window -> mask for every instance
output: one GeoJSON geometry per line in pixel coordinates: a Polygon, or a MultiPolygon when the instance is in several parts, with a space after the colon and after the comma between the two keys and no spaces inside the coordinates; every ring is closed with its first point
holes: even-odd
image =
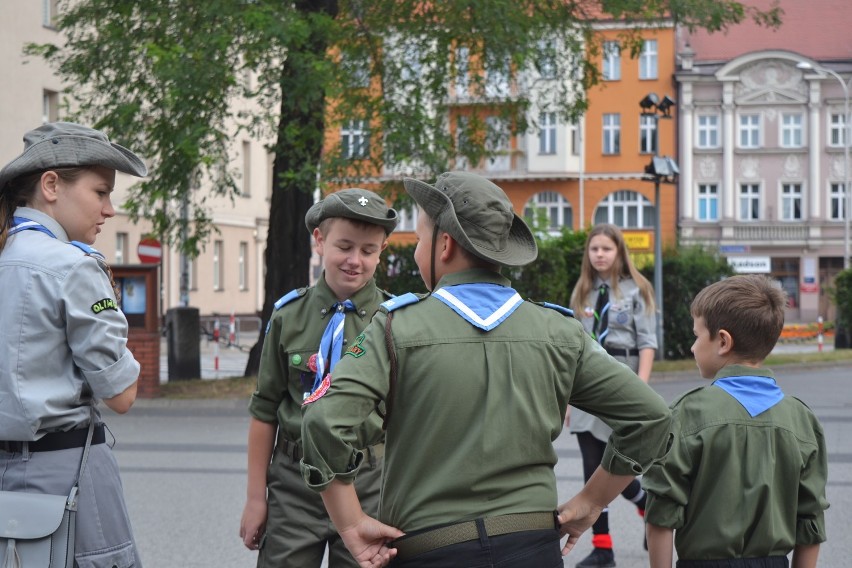
{"type": "Polygon", "coordinates": [[[43,26],[52,28],[56,27],[56,22],[58,15],[58,8],[59,0],[42,0],[43,10],[43,19],[42,24],[43,26]]]}
{"type": "Polygon", "coordinates": [[[399,216],[399,221],[396,230],[397,232],[402,231],[415,231],[418,215],[419,208],[415,206],[408,208],[398,210],[399,216]]]}
{"type": "Polygon", "coordinates": [[[370,86],[370,73],[369,62],[366,58],[357,56],[353,54],[344,54],[341,59],[341,66],[343,67],[349,86],[356,88],[364,88],[370,86]]]}
{"type": "Polygon", "coordinates": [[[341,132],[342,156],[348,159],[359,159],[366,158],[369,154],[369,136],[366,127],[366,121],[362,120],[351,120],[342,127],[341,132]]]}
{"type": "Polygon", "coordinates": [[[509,95],[509,88],[510,66],[508,57],[498,61],[489,61],[485,73],[485,94],[489,97],[504,97],[509,95]]]}
{"type": "Polygon", "coordinates": [[[198,258],[196,257],[187,262],[187,273],[188,289],[193,291],[198,290],[197,279],[197,268],[198,258]]]}
{"type": "Polygon", "coordinates": [[[467,155],[472,151],[469,127],[469,118],[466,116],[458,116],[456,123],[456,131],[455,135],[456,149],[456,161],[455,165],[456,169],[465,169],[469,167],[467,155]]]}
{"type": "Polygon", "coordinates": [[[595,211],[594,218],[594,224],[611,223],[623,228],[652,228],[654,224],[654,207],[649,200],[637,192],[630,190],[620,190],[610,194],[600,202],[595,211]]]}
{"type": "Polygon", "coordinates": [[[719,115],[697,115],[697,128],[696,133],[697,137],[696,144],[697,148],[717,148],[720,146],[719,123],[719,115]]]}
{"type": "Polygon", "coordinates": [[[59,94],[53,91],[45,90],[43,92],[43,111],[42,122],[45,123],[54,122],[58,120],[59,104],[59,94]]]}
{"type": "Polygon", "coordinates": [[[556,52],[553,40],[539,40],[538,45],[538,52],[536,60],[536,67],[542,79],[552,79],[556,78],[556,52]]]}
{"type": "Polygon", "coordinates": [[[657,151],[657,117],[654,115],[640,115],[640,153],[649,154],[655,154],[657,151]]]}
{"type": "Polygon", "coordinates": [[[486,118],[486,150],[492,155],[488,158],[486,169],[490,171],[506,171],[510,169],[509,142],[509,131],[505,120],[497,116],[490,116],[486,118]]]}
{"type": "Polygon", "coordinates": [[[760,147],[760,115],[756,114],[745,114],[739,116],[739,146],[742,148],[756,148],[760,147]]]}
{"type": "Polygon", "coordinates": [[[251,185],[252,181],[251,176],[251,145],[250,141],[243,141],[242,146],[242,187],[241,189],[242,195],[247,197],[251,195],[251,185]]]}
{"type": "Polygon", "coordinates": [[[542,112],[539,117],[539,154],[556,154],[556,133],[557,121],[555,112],[542,112]]]}
{"type": "Polygon", "coordinates": [[[214,241],[213,256],[213,289],[216,291],[224,290],[224,260],[223,258],[224,248],[222,239],[214,241]]]}
{"type": "Polygon", "coordinates": [[[781,219],[785,221],[795,221],[802,220],[802,185],[798,183],[782,183],[781,208],[781,219]]]}
{"type": "Polygon", "coordinates": [[[572,122],[569,126],[571,142],[571,154],[575,156],[579,156],[581,148],[581,136],[580,125],[576,122],[572,122]]]}
{"type": "Polygon", "coordinates": [[[422,63],[423,55],[419,46],[415,43],[401,42],[402,67],[401,68],[400,77],[403,82],[407,82],[419,79],[422,73],[422,63]]]}
{"type": "Polygon", "coordinates": [[[718,221],[718,184],[698,184],[698,201],[697,206],[698,220],[704,222],[713,222],[718,221]]]}
{"type": "Polygon", "coordinates": [[[799,113],[782,113],[780,122],[781,134],[781,146],[787,148],[798,148],[803,146],[803,116],[799,113]]]}
{"type": "Polygon", "coordinates": [[[128,263],[128,234],[124,232],[116,232],[116,241],[115,264],[120,265],[128,263]]]}
{"type": "Polygon", "coordinates": [[[844,183],[830,183],[830,218],[833,220],[845,220],[846,204],[845,198],[844,183]]]}
{"type": "Polygon", "coordinates": [[[620,114],[616,113],[612,114],[603,114],[603,154],[620,154],[620,114]]]}
{"type": "Polygon", "coordinates": [[[829,119],[830,123],[829,128],[830,137],[829,141],[829,145],[833,147],[843,147],[845,144],[845,118],[843,114],[831,113],[829,119]]]}
{"type": "Polygon", "coordinates": [[[239,247],[238,267],[239,279],[239,288],[242,292],[248,289],[248,242],[240,242],[239,247]]]}
{"type": "Polygon", "coordinates": [[[656,79],[658,76],[658,53],[656,40],[644,40],[639,59],[639,79],[656,79]]]}
{"type": "Polygon", "coordinates": [[[470,55],[468,47],[458,47],[455,52],[455,88],[457,97],[464,98],[469,96],[470,79],[469,76],[469,59],[470,55]]]}
{"type": "Polygon", "coordinates": [[[602,79],[611,81],[620,80],[621,76],[621,51],[620,44],[615,41],[606,41],[603,45],[603,62],[602,79]]]}
{"type": "Polygon", "coordinates": [[[743,221],[759,220],[759,211],[760,201],[758,184],[741,184],[739,193],[740,195],[740,204],[739,219],[743,221]]]}
{"type": "Polygon", "coordinates": [[[527,203],[524,209],[524,218],[535,227],[541,227],[539,221],[545,221],[549,233],[558,234],[562,228],[572,229],[572,211],[570,203],[560,194],[556,192],[546,191],[535,194],[527,203]]]}

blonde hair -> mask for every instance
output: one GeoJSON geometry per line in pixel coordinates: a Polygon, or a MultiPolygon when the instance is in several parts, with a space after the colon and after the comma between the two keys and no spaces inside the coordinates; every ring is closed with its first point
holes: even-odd
{"type": "Polygon", "coordinates": [[[585,242],[580,275],[571,295],[570,306],[576,314],[582,314],[585,307],[586,300],[590,293],[595,287],[595,280],[597,272],[592,265],[589,256],[589,248],[591,240],[594,236],[602,235],[612,240],[616,247],[617,253],[612,268],[612,290],[616,297],[620,295],[619,288],[619,280],[630,277],[636,284],[645,303],[646,314],[655,312],[654,291],[652,285],[635,267],[631,261],[623,235],[619,228],[611,224],[598,224],[591,229],[585,242]]]}

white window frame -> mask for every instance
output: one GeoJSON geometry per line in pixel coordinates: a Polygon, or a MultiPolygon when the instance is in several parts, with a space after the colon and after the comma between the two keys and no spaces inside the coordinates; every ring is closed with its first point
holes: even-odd
{"type": "Polygon", "coordinates": [[[828,116],[828,146],[843,148],[845,145],[846,132],[845,121],[845,115],[842,113],[830,113],[828,116]]]}
{"type": "Polygon", "coordinates": [[[402,208],[398,210],[399,218],[398,224],[395,230],[396,232],[405,231],[411,232],[415,231],[419,213],[419,206],[413,205],[409,208],[402,208]]]}
{"type": "Polygon", "coordinates": [[[644,40],[642,50],[639,57],[639,79],[642,80],[658,79],[658,47],[657,40],[644,40]]]}
{"type": "Polygon", "coordinates": [[[560,234],[563,228],[571,230],[573,227],[573,212],[570,202],[561,194],[555,191],[543,191],[535,194],[528,200],[524,208],[524,217],[527,219],[537,219],[537,212],[541,210],[545,210],[548,221],[548,234],[552,235],[556,235],[560,234]]]}
{"type": "Polygon", "coordinates": [[[486,148],[489,153],[494,153],[486,161],[486,171],[509,171],[511,162],[509,153],[510,147],[510,137],[508,125],[505,119],[498,116],[493,115],[486,117],[486,148]]]}
{"type": "Polygon", "coordinates": [[[658,118],[656,115],[650,115],[640,114],[640,125],[639,132],[640,138],[639,145],[640,153],[645,154],[657,154],[657,144],[658,138],[657,134],[658,118]]]}
{"type": "Polygon", "coordinates": [[[603,43],[602,64],[602,79],[606,81],[615,81],[621,79],[621,47],[619,41],[606,41],[603,43]]]}
{"type": "Polygon", "coordinates": [[[44,124],[57,121],[59,117],[59,93],[48,90],[43,90],[43,106],[42,123],[44,124]]]}
{"type": "Polygon", "coordinates": [[[780,196],[780,220],[785,221],[802,221],[804,217],[804,209],[803,186],[802,182],[782,182],[779,194],[780,196]]]}
{"type": "Polygon", "coordinates": [[[496,63],[486,67],[485,72],[485,93],[487,97],[507,97],[510,93],[510,74],[511,70],[509,58],[507,57],[500,62],[491,62],[496,63]]]}
{"type": "Polygon", "coordinates": [[[696,220],[700,222],[717,222],[719,218],[719,183],[701,183],[697,185],[696,194],[697,203],[696,204],[696,220]]]}
{"type": "Polygon", "coordinates": [[[220,291],[224,290],[224,241],[215,239],[213,249],[213,287],[214,291],[220,291]]]}
{"type": "Polygon", "coordinates": [[[829,189],[829,215],[831,220],[836,221],[844,221],[846,216],[846,201],[845,182],[830,182],[829,189]]]}
{"type": "Polygon", "coordinates": [[[241,241],[239,244],[238,269],[239,279],[239,290],[244,291],[248,290],[248,256],[249,254],[247,242],[241,241]]]}
{"type": "Polygon", "coordinates": [[[241,195],[244,197],[251,197],[252,175],[252,170],[251,163],[252,159],[251,146],[251,142],[245,139],[242,143],[242,176],[241,195]]]}
{"type": "Polygon", "coordinates": [[[456,96],[460,98],[467,98],[470,94],[470,77],[469,73],[470,65],[470,49],[466,46],[461,46],[456,48],[455,53],[455,88],[456,96]]]}
{"type": "Polygon", "coordinates": [[[802,113],[791,112],[789,113],[781,113],[781,117],[779,121],[779,138],[780,146],[784,148],[800,148],[804,146],[804,118],[802,113]]]}
{"type": "Polygon", "coordinates": [[[125,232],[116,232],[116,237],[115,264],[120,265],[128,263],[128,249],[129,235],[125,232]]]}
{"type": "Polygon", "coordinates": [[[455,136],[456,152],[455,169],[462,170],[469,168],[468,157],[464,154],[470,142],[469,134],[469,117],[464,115],[460,115],[456,117],[456,127],[455,136]]]}
{"type": "Polygon", "coordinates": [[[738,148],[748,149],[761,148],[761,117],[760,113],[743,113],[738,116],[738,148]]]}
{"type": "Polygon", "coordinates": [[[625,189],[612,192],[600,201],[594,212],[594,224],[609,223],[624,228],[635,229],[654,228],[654,205],[639,192],[625,189]]]}
{"type": "Polygon", "coordinates": [[[703,149],[714,149],[720,147],[720,116],[717,114],[698,114],[696,117],[696,138],[695,142],[696,148],[703,149]]]}
{"type": "Polygon", "coordinates": [[[738,220],[745,222],[759,221],[761,218],[760,214],[761,206],[761,184],[757,183],[740,183],[737,190],[738,208],[738,220]]]}
{"type": "Polygon", "coordinates": [[[541,112],[539,116],[539,155],[553,155],[557,153],[557,113],[553,112],[541,112]]]}
{"type": "Polygon", "coordinates": [[[605,113],[602,117],[603,126],[602,151],[603,155],[616,155],[620,154],[620,113],[605,113]]]}
{"type": "Polygon", "coordinates": [[[55,28],[59,10],[58,8],[59,0],[43,0],[42,5],[43,6],[42,13],[42,26],[50,28],[55,28]]]}
{"type": "Polygon", "coordinates": [[[341,128],[341,143],[342,149],[341,153],[343,158],[353,160],[366,158],[369,154],[369,134],[365,120],[357,120],[353,119],[344,124],[341,128]]]}
{"type": "Polygon", "coordinates": [[[547,39],[540,39],[538,42],[538,48],[539,52],[537,60],[537,67],[540,77],[547,80],[555,79],[557,69],[555,55],[556,49],[553,40],[547,39]]]}

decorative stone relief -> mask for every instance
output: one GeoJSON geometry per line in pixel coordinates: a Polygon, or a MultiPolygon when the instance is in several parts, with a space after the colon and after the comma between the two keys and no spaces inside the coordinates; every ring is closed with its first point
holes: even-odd
{"type": "Polygon", "coordinates": [[[743,69],[739,76],[740,81],[735,86],[735,97],[738,102],[788,102],[792,101],[807,102],[808,87],[804,81],[802,72],[788,62],[775,59],[770,59],[757,62],[743,69]]]}
{"type": "Polygon", "coordinates": [[[784,176],[788,178],[797,178],[801,177],[801,165],[799,157],[795,155],[789,155],[785,158],[784,165],[784,176]]]}
{"type": "MultiPolygon", "coordinates": [[[[833,156],[831,163],[831,177],[842,180],[845,176],[845,156],[833,156]]],[[[850,162],[852,162],[852,158],[850,158],[850,162]]]]}
{"type": "Polygon", "coordinates": [[[698,164],[699,173],[700,177],[706,179],[716,179],[718,167],[715,159],[705,155],[698,164]]]}
{"type": "Polygon", "coordinates": [[[740,163],[740,172],[742,178],[753,179],[759,177],[759,163],[758,159],[749,157],[750,158],[743,158],[740,163]]]}

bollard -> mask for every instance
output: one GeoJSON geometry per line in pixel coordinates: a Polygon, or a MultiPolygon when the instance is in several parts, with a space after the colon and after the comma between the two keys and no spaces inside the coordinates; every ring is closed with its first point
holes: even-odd
{"type": "Polygon", "coordinates": [[[220,323],[218,317],[214,322],[213,337],[214,347],[213,345],[214,353],[214,370],[218,373],[219,367],[219,347],[220,327],[220,323]]]}
{"type": "Polygon", "coordinates": [[[232,347],[236,345],[235,334],[236,329],[235,320],[235,314],[233,310],[230,316],[229,325],[229,329],[228,346],[232,347]]]}
{"type": "Polygon", "coordinates": [[[822,353],[823,349],[824,338],[823,333],[823,317],[819,315],[817,320],[818,326],[818,333],[817,337],[818,347],[818,352],[822,353]]]}

